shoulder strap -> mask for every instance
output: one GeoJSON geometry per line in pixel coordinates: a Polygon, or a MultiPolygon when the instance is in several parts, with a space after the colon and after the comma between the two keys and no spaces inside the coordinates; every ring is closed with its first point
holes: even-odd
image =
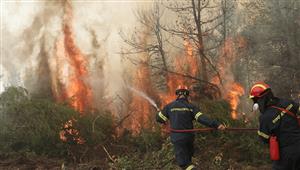
{"type": "Polygon", "coordinates": [[[292,112],[286,109],[279,107],[275,106],[271,106],[271,107],[279,110],[286,113],[291,116],[297,118],[297,116],[292,112]]]}

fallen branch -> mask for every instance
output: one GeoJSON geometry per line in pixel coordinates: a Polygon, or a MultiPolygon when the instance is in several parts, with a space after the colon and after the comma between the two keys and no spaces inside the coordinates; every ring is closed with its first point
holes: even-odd
{"type": "Polygon", "coordinates": [[[95,131],[95,124],[96,120],[101,116],[99,115],[93,120],[92,126],[92,130],[93,134],[95,131]]]}
{"type": "Polygon", "coordinates": [[[105,146],[102,145],[102,147],[105,152],[110,160],[115,163],[115,161],[109,153],[105,147],[105,146]]]}

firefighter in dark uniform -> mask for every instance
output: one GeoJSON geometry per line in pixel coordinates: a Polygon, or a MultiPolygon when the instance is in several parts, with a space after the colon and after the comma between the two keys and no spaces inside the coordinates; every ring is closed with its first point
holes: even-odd
{"type": "MultiPolygon", "coordinates": [[[[188,101],[189,91],[186,86],[179,86],[176,91],[177,99],[167,105],[158,113],[156,118],[159,123],[165,123],[168,119],[170,122],[170,128],[177,130],[182,130],[193,129],[193,119],[209,127],[212,127],[218,129],[224,130],[225,126],[220,124],[216,121],[208,119],[198,108],[193,105],[188,101]]],[[[174,146],[176,160],[178,164],[182,169],[189,170],[194,170],[195,166],[192,163],[192,158],[194,150],[193,146],[194,138],[194,132],[187,132],[183,133],[173,132],[171,131],[171,141],[174,146]]]]}
{"type": "Polygon", "coordinates": [[[258,82],[251,87],[250,94],[250,98],[254,101],[253,110],[259,110],[261,114],[259,118],[259,127],[258,134],[265,143],[269,143],[270,136],[274,135],[278,138],[280,158],[278,161],[273,161],[273,170],[300,170],[300,128],[296,117],[299,113],[299,104],[296,103],[290,100],[281,99],[274,97],[269,85],[262,82],[258,82]],[[286,110],[290,111],[293,115],[289,115],[286,110]]]}

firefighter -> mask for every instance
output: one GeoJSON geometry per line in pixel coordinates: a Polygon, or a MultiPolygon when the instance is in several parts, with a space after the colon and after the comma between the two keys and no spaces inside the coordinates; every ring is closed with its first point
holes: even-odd
{"type": "Polygon", "coordinates": [[[177,99],[164,107],[156,116],[157,122],[165,124],[168,120],[170,121],[171,135],[171,141],[174,147],[175,155],[176,160],[178,165],[183,169],[188,170],[194,170],[195,166],[192,163],[192,158],[194,151],[193,145],[194,139],[194,133],[190,132],[180,133],[172,131],[173,130],[182,130],[193,129],[193,119],[209,127],[212,127],[217,129],[224,130],[225,126],[217,122],[218,121],[208,119],[199,109],[193,105],[188,101],[189,91],[187,87],[180,85],[176,90],[177,99]]]}
{"type": "Polygon", "coordinates": [[[297,114],[299,114],[299,105],[291,100],[281,99],[274,96],[270,87],[267,83],[259,82],[253,85],[250,91],[250,97],[253,101],[253,110],[259,110],[261,114],[259,118],[259,127],[258,134],[262,141],[269,144],[269,139],[274,135],[277,137],[279,145],[279,160],[273,160],[273,170],[300,170],[300,130],[297,118],[297,114]]]}

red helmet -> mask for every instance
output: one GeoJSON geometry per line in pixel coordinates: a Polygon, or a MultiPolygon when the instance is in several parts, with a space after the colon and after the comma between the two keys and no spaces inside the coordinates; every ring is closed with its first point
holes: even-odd
{"type": "Polygon", "coordinates": [[[256,83],[255,83],[252,87],[250,91],[250,95],[249,98],[260,97],[261,97],[265,94],[264,92],[269,89],[270,89],[270,86],[267,84],[263,82],[258,82],[256,83]]]}
{"type": "Polygon", "coordinates": [[[189,90],[187,86],[183,85],[179,85],[176,89],[176,95],[189,95],[189,90]]]}

